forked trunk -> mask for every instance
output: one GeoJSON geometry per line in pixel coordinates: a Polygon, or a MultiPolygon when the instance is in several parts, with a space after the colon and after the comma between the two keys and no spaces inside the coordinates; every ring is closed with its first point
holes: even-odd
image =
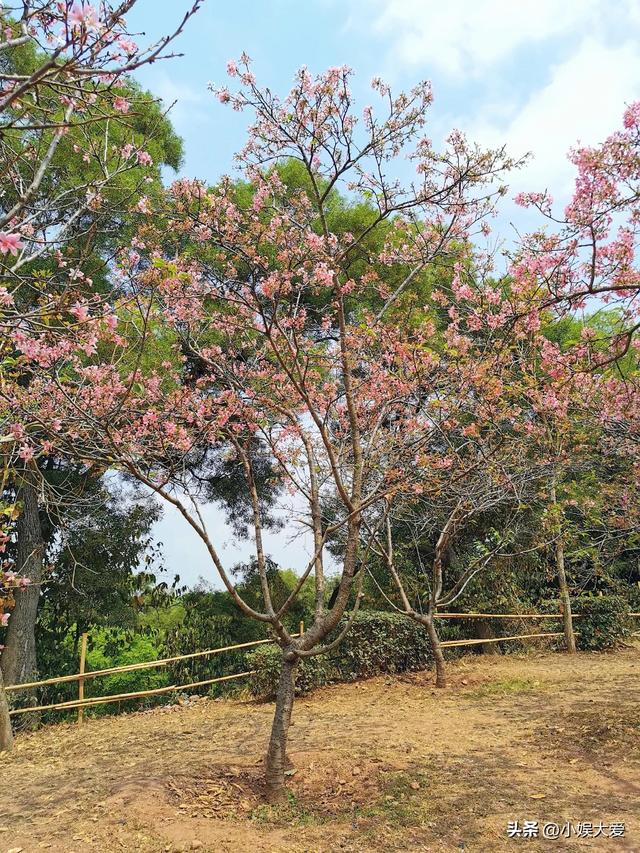
{"type": "Polygon", "coordinates": [[[0,752],[5,751],[10,751],[13,746],[13,737],[11,724],[9,714],[9,709],[1,671],[0,672],[0,752]]]}
{"type": "Polygon", "coordinates": [[[287,741],[290,725],[295,693],[295,676],[299,661],[297,657],[284,653],[276,698],[276,704],[265,767],[266,773],[266,795],[268,801],[274,803],[282,800],[285,796],[285,778],[287,741]]]}
{"type": "Polygon", "coordinates": [[[564,552],[564,547],[561,537],[556,540],[556,562],[559,586],[560,597],[562,606],[563,626],[566,648],[567,652],[572,654],[576,652],[576,647],[572,616],[571,603],[565,569],[564,552]]]}
{"type": "Polygon", "coordinates": [[[445,662],[439,637],[434,622],[433,615],[429,614],[424,619],[424,624],[427,630],[428,635],[434,659],[436,674],[435,686],[438,688],[443,688],[447,685],[445,662]]]}

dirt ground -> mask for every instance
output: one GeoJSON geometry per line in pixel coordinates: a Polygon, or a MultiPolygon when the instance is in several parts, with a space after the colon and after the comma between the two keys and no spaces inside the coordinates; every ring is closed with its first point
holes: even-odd
{"type": "Polygon", "coordinates": [[[189,706],[87,721],[82,729],[66,723],[18,737],[15,752],[0,764],[0,853],[48,850],[52,853],[204,851],[319,853],[339,851],[477,851],[586,849],[640,851],[640,648],[570,658],[558,653],[463,658],[450,665],[450,687],[436,693],[429,673],[375,679],[351,685],[335,685],[296,702],[290,745],[290,796],[285,806],[265,806],[260,789],[261,755],[268,735],[272,706],[253,702],[200,700],[189,706]],[[549,840],[506,837],[509,820],[564,824],[625,822],[625,837],[592,837],[549,840]]]}

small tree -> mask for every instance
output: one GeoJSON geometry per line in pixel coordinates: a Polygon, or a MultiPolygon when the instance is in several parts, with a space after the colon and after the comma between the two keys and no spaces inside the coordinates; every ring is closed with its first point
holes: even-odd
{"type": "MultiPolygon", "coordinates": [[[[401,499],[387,505],[384,520],[385,535],[377,538],[374,548],[393,580],[403,612],[427,629],[436,669],[436,687],[446,687],[445,661],[434,619],[438,608],[450,608],[465,591],[472,580],[488,566],[504,557],[512,557],[510,543],[517,533],[521,513],[535,488],[536,477],[540,475],[527,458],[510,421],[498,418],[481,430],[476,423],[469,423],[448,435],[447,466],[424,470],[423,493],[406,502],[401,499]],[[497,514],[500,527],[494,527],[490,519],[497,514]],[[460,554],[456,553],[461,542],[465,542],[460,554]]],[[[475,399],[474,406],[478,411],[484,408],[475,399]]]]}
{"type": "MultiPolygon", "coordinates": [[[[245,57],[239,67],[230,62],[229,73],[243,84],[239,94],[218,91],[219,99],[256,114],[248,145],[239,156],[254,187],[249,197],[240,197],[230,180],[209,191],[193,181],[180,181],[170,190],[164,215],[151,216],[119,261],[126,297],[121,304],[121,329],[88,358],[76,349],[64,370],[31,364],[34,373],[28,396],[14,388],[11,403],[31,437],[44,430],[58,453],[121,467],[178,509],[204,544],[225,587],[244,614],[270,627],[282,651],[282,668],[265,767],[270,798],[283,796],[287,739],[294,698],[294,676],[298,662],[337,646],[358,609],[363,573],[372,538],[363,534],[363,518],[395,494],[412,492],[417,483],[415,460],[434,428],[417,403],[440,361],[430,344],[434,327],[414,305],[414,322],[401,329],[386,313],[422,269],[454,255],[491,208],[498,189],[492,183],[510,163],[501,151],[481,152],[455,131],[441,154],[419,136],[432,95],[426,83],[394,99],[382,81],[372,83],[387,110],[380,120],[366,107],[359,125],[348,87],[349,69],[338,67],[314,79],[303,69],[285,101],[257,87],[245,57]],[[193,450],[208,445],[214,453],[238,459],[249,492],[261,607],[251,606],[240,594],[206,526],[191,486],[187,463],[193,450]],[[291,520],[300,517],[313,538],[312,554],[295,587],[279,607],[274,604],[263,541],[265,507],[256,484],[253,449],[257,443],[297,503],[285,508],[291,520]],[[332,190],[341,185],[365,200],[371,212],[356,233],[331,233],[326,222],[332,190]],[[302,637],[293,638],[284,619],[310,576],[314,577],[314,614],[302,637]],[[327,602],[324,557],[327,541],[342,530],[345,543],[335,596],[327,602]],[[416,139],[417,182],[406,188],[386,174],[397,156],[416,139]],[[295,158],[306,173],[309,191],[288,192],[272,165],[295,158]],[[361,248],[371,232],[380,227],[386,232],[383,250],[363,263],[361,248]],[[353,601],[351,616],[330,645],[323,641],[338,625],[353,601]],[[169,354],[154,362],[159,339],[169,343],[169,354]],[[329,520],[322,512],[327,496],[339,509],[329,520]],[[365,294],[374,295],[379,310],[363,307],[365,294]],[[383,425],[394,422],[393,436],[383,425]]],[[[37,338],[46,348],[46,334],[37,338]]]]}

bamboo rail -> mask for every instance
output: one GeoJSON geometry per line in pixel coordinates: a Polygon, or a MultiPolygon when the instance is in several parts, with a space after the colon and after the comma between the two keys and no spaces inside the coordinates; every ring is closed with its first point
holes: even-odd
{"type": "MultiPolygon", "coordinates": [[[[5,692],[79,680],[79,699],[71,701],[13,709],[9,713],[15,715],[36,711],[73,709],[78,708],[78,722],[82,721],[82,709],[95,705],[121,701],[183,690],[237,679],[255,674],[253,670],[204,680],[183,685],[174,685],[142,691],[106,696],[84,698],[84,683],[86,679],[118,673],[127,672],[167,665],[171,663],[274,642],[273,639],[265,639],[211,649],[167,658],[92,671],[84,671],[84,653],[85,643],[84,634],[79,673],[46,679],[41,681],[5,686],[5,692]]],[[[483,639],[469,639],[446,641],[440,643],[442,648],[463,647],[516,640],[564,636],[563,632],[525,634],[483,639]]],[[[436,613],[435,618],[466,619],[482,618],[527,619],[561,619],[563,614],[499,614],[477,613],[436,613]]],[[[304,632],[304,622],[300,621],[300,634],[291,636],[301,636],[304,632]]],[[[628,616],[640,618],[640,612],[632,612],[628,616]]],[[[578,618],[583,614],[573,614],[573,618],[578,618]]]]}
{"type": "MultiPolygon", "coordinates": [[[[509,619],[537,619],[561,619],[564,614],[534,614],[530,613],[520,614],[503,614],[481,613],[435,613],[433,618],[462,619],[476,618],[509,619]]],[[[581,614],[572,614],[572,618],[580,618],[581,614]]]]}
{"type": "Polygon", "coordinates": [[[5,686],[6,692],[67,682],[124,672],[128,672],[160,666],[164,666],[177,661],[221,653],[227,651],[275,642],[271,639],[260,640],[213,649],[162,659],[91,671],[46,679],[45,680],[5,686]]]}
{"type": "Polygon", "coordinates": [[[458,641],[442,641],[440,644],[441,647],[449,648],[501,642],[522,639],[529,639],[547,637],[555,637],[564,636],[564,632],[557,632],[553,633],[545,633],[525,634],[502,637],[482,639],[466,639],[458,641]]]}
{"type": "Polygon", "coordinates": [[[82,701],[75,700],[59,703],[14,709],[9,711],[9,715],[16,715],[35,711],[58,710],[89,707],[98,704],[103,704],[165,693],[227,681],[255,674],[254,670],[205,680],[182,685],[173,685],[166,687],[115,695],[88,698],[82,701]]]}
{"type": "MultiPolygon", "coordinates": [[[[87,679],[113,674],[133,671],[167,665],[181,660],[185,660],[273,642],[272,638],[254,641],[212,649],[161,659],[85,672],[50,678],[44,680],[5,686],[5,692],[9,692],[54,684],[87,679]]],[[[433,618],[462,619],[487,618],[498,619],[561,619],[563,614],[501,614],[479,613],[436,613],[433,618]]],[[[632,617],[640,617],[640,612],[628,614],[632,617]]],[[[572,618],[580,618],[582,614],[573,614],[572,618]]],[[[304,622],[300,625],[303,633],[304,622]]]]}

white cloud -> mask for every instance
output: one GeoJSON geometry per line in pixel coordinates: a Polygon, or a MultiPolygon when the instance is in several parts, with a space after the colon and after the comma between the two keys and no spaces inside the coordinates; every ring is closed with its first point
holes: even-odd
{"type": "Polygon", "coordinates": [[[446,0],[349,0],[351,13],[346,27],[359,30],[366,28],[388,45],[394,64],[399,67],[434,69],[453,75],[479,75],[530,45],[545,43],[559,37],[583,37],[596,32],[603,41],[611,34],[615,38],[640,28],[640,3],[636,0],[617,0],[613,4],[607,0],[446,0]]]}
{"type": "MultiPolygon", "coordinates": [[[[606,7],[605,0],[445,0],[374,0],[364,0],[358,20],[372,21],[372,30],[390,44],[394,61],[401,65],[435,67],[451,74],[471,73],[476,74],[508,57],[528,43],[543,41],[562,34],[584,30],[594,25],[606,7]],[[371,5],[377,6],[377,13],[372,14],[371,5]]],[[[634,6],[636,0],[617,0],[620,12],[634,6]]]]}
{"type": "Polygon", "coordinates": [[[155,74],[153,78],[152,90],[154,94],[162,99],[165,108],[170,108],[169,118],[179,134],[185,137],[194,123],[205,123],[211,119],[207,108],[209,99],[206,89],[201,92],[190,86],[170,78],[165,71],[155,74]]]}
{"type": "Polygon", "coordinates": [[[533,159],[511,182],[514,189],[540,190],[547,188],[563,202],[570,191],[573,168],[567,159],[568,150],[578,143],[595,145],[620,126],[626,103],[640,99],[640,44],[634,40],[615,47],[608,47],[587,36],[570,58],[550,68],[550,81],[542,88],[531,93],[527,101],[508,117],[501,116],[488,105],[482,105],[482,115],[469,116],[459,121],[472,139],[486,145],[500,145],[506,143],[511,154],[518,156],[531,151],[533,159]],[[498,117],[490,122],[485,117],[492,113],[498,117]]]}

